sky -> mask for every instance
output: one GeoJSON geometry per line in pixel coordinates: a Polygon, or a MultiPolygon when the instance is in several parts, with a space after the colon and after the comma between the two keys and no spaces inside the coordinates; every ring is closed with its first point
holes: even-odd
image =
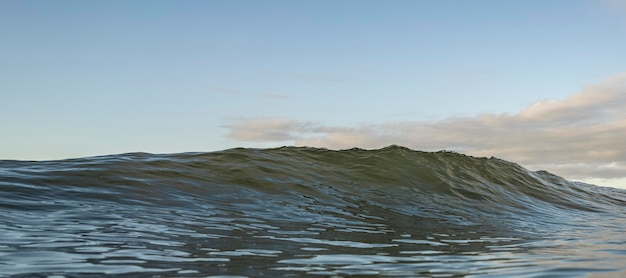
{"type": "Polygon", "coordinates": [[[378,148],[394,144],[425,151],[450,150],[476,156],[493,156],[516,162],[532,170],[546,170],[569,179],[626,188],[626,0],[457,1],[367,1],[275,1],[156,1],[37,1],[0,1],[0,159],[47,160],[131,152],[169,153],[214,151],[235,147],[265,148],[289,145],[331,148],[378,148]]]}

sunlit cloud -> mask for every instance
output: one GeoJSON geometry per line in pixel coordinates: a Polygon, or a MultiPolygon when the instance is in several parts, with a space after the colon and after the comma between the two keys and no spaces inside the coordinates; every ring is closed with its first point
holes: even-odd
{"type": "Polygon", "coordinates": [[[517,113],[483,114],[471,117],[455,117],[433,122],[415,121],[381,123],[355,126],[336,126],[279,118],[242,119],[233,122],[225,127],[229,129],[229,137],[242,141],[271,142],[289,142],[289,144],[340,149],[356,147],[375,148],[396,144],[425,151],[451,150],[478,156],[494,156],[519,163],[532,169],[544,169],[572,179],[609,179],[626,177],[626,72],[612,77],[599,84],[587,87],[563,100],[541,100],[517,113]]]}
{"type": "Polygon", "coordinates": [[[233,125],[225,125],[223,126],[230,130],[227,136],[243,141],[262,142],[277,142],[298,140],[302,135],[298,132],[306,132],[309,130],[306,123],[301,123],[295,120],[292,120],[280,118],[259,118],[257,119],[244,119],[236,120],[233,125]]]}

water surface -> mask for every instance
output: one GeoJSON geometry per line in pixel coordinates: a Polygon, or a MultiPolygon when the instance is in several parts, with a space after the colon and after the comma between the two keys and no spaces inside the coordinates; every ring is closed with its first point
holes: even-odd
{"type": "Polygon", "coordinates": [[[393,146],[377,150],[354,149],[339,151],[312,148],[232,149],[218,152],[158,155],[135,153],[55,161],[0,161],[0,277],[90,277],[97,276],[158,277],[201,277],[227,275],[254,277],[313,276],[471,277],[508,276],[535,277],[626,277],[626,191],[567,181],[544,171],[533,172],[513,163],[494,158],[477,158],[449,152],[428,153],[393,146]]]}

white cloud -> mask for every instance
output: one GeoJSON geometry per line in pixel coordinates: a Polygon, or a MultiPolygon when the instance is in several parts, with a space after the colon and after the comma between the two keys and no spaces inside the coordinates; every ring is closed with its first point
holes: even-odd
{"type": "Polygon", "coordinates": [[[477,156],[494,156],[519,163],[533,169],[544,169],[572,179],[603,179],[626,178],[626,72],[612,77],[599,84],[588,87],[564,100],[540,101],[515,114],[484,114],[471,117],[457,117],[435,122],[412,121],[383,123],[357,126],[331,126],[278,118],[252,119],[242,119],[226,127],[230,130],[229,137],[243,141],[288,141],[292,144],[340,149],[356,147],[367,148],[379,148],[393,143],[415,149],[431,151],[444,149],[457,151],[477,156]]]}

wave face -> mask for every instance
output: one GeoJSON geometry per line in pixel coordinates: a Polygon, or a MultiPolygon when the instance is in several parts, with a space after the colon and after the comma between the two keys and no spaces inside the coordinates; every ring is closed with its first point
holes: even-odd
{"type": "Polygon", "coordinates": [[[0,276],[60,276],[197,277],[225,275],[280,277],[285,276],[443,276],[547,276],[626,275],[626,191],[572,182],[543,171],[533,172],[513,163],[494,158],[477,158],[449,152],[427,153],[394,146],[377,150],[354,149],[338,151],[310,148],[287,147],[272,149],[232,149],[218,152],[157,155],[136,153],[54,161],[0,161],[0,276]]]}

